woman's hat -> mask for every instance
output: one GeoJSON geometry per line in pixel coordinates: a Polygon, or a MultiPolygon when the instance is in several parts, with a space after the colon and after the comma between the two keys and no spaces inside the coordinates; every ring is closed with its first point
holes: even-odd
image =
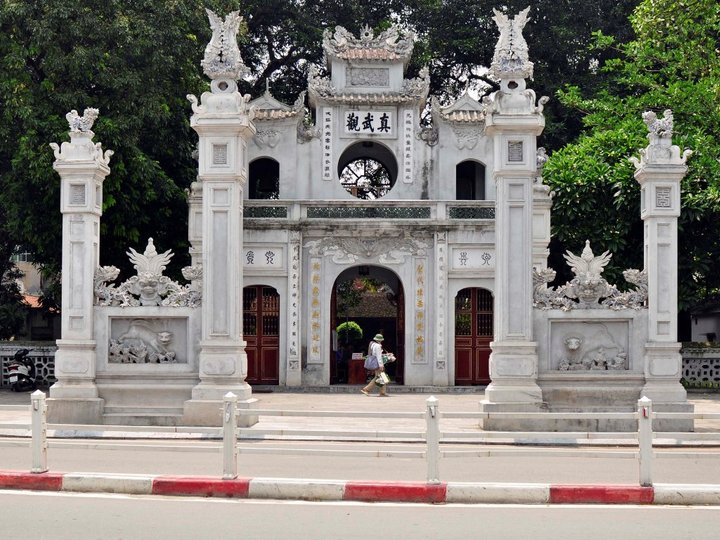
{"type": "Polygon", "coordinates": [[[383,341],[384,339],[384,337],[380,334],[376,334],[373,339],[375,341],[383,341]]]}

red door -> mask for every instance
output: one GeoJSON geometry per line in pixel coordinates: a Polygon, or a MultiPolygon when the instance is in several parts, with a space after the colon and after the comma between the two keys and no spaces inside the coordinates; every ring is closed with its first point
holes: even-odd
{"type": "Polygon", "coordinates": [[[280,296],[274,288],[262,286],[250,286],[244,288],[243,299],[244,314],[243,319],[243,330],[248,360],[248,372],[246,380],[249,384],[279,384],[279,312],[280,296]]]}
{"type": "Polygon", "coordinates": [[[491,350],[489,345],[493,338],[493,298],[491,292],[485,289],[475,288],[467,288],[458,292],[455,301],[455,385],[481,385],[490,383],[489,366],[489,358],[491,350]]]}

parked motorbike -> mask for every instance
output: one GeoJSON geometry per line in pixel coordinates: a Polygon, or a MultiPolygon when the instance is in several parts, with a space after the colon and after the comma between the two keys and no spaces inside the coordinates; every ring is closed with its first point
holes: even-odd
{"type": "Polygon", "coordinates": [[[31,349],[20,349],[14,355],[8,367],[9,375],[9,380],[12,391],[20,392],[29,390],[33,391],[37,389],[36,378],[36,370],[34,362],[28,355],[31,349]]]}

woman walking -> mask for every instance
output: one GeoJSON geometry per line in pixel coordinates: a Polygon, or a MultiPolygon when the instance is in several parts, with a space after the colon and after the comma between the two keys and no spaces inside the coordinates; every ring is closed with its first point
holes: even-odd
{"type": "Polygon", "coordinates": [[[382,344],[384,337],[380,334],[376,334],[369,345],[367,357],[364,365],[365,369],[373,371],[374,375],[372,379],[361,391],[364,395],[369,395],[372,390],[376,385],[379,386],[379,397],[388,397],[386,391],[387,385],[385,381],[380,384],[382,378],[388,378],[384,373],[384,366],[382,344]]]}

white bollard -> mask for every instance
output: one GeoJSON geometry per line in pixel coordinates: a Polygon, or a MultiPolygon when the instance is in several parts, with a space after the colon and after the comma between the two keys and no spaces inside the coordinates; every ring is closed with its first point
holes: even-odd
{"type": "Polygon", "coordinates": [[[37,390],[31,394],[31,411],[32,433],[31,446],[32,444],[32,464],[31,473],[43,473],[48,471],[47,462],[47,451],[48,447],[47,440],[47,412],[46,397],[43,391],[37,390]]]}
{"type": "Polygon", "coordinates": [[[439,414],[439,400],[432,396],[426,400],[427,407],[426,414],[426,438],[427,482],[431,484],[440,484],[439,473],[439,460],[440,454],[439,447],[440,437],[439,414]]]}
{"type": "Polygon", "coordinates": [[[638,433],[639,455],[639,481],[641,486],[652,486],[653,437],[652,426],[652,400],[644,396],[638,402],[638,433]]]}
{"type": "Polygon", "coordinates": [[[223,403],[223,479],[233,479],[237,478],[237,463],[238,459],[237,438],[237,396],[230,391],[224,396],[223,403]]]}

